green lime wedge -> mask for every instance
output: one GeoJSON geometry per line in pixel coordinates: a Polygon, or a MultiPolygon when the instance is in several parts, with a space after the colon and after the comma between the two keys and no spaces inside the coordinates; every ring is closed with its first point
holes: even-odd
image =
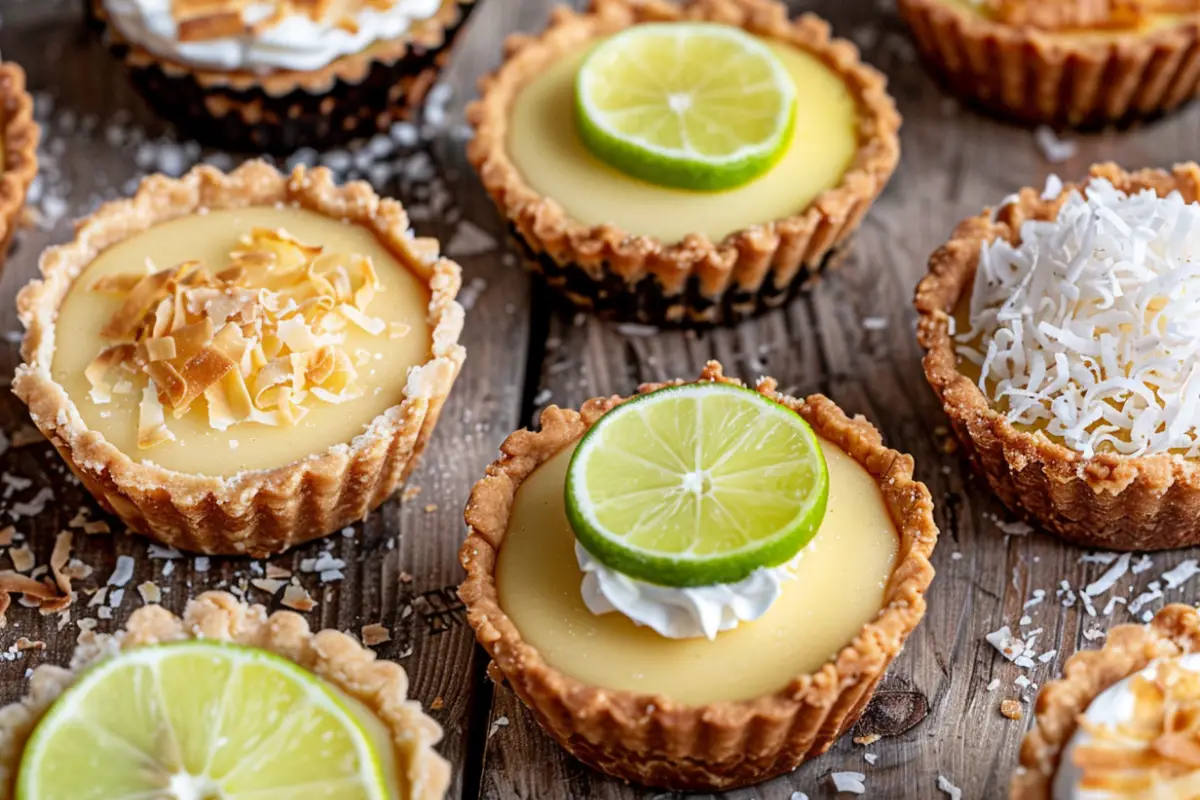
{"type": "Polygon", "coordinates": [[[713,191],[734,188],[766,172],[783,154],[793,135],[797,93],[792,78],[767,45],[739,28],[711,23],[655,23],[635,26],[602,42],[587,57],[576,76],[576,119],[582,142],[601,160],[630,175],[655,184],[692,190],[713,191]]]}
{"type": "Polygon", "coordinates": [[[825,512],[829,492],[827,467],[814,432],[798,414],[754,391],[721,383],[699,383],[666,388],[628,401],[605,414],[580,441],[569,466],[565,491],[566,513],[580,543],[600,562],[633,578],[667,586],[694,586],[738,582],[758,568],[786,563],[815,536],[825,512]]]}
{"type": "Polygon", "coordinates": [[[26,748],[19,770],[16,800],[158,800],[163,797],[202,800],[289,800],[295,798],[339,800],[383,800],[389,796],[379,756],[367,733],[340,698],[317,677],[285,659],[264,651],[216,642],[196,641],[129,649],[90,669],[55,702],[36,728],[26,748]]]}

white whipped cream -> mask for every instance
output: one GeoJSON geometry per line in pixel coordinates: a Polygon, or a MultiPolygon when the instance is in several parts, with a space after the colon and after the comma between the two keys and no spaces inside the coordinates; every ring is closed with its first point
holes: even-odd
{"type": "MultiPolygon", "coordinates": [[[[1053,788],[1053,800],[1118,800],[1128,795],[1101,790],[1082,789],[1079,785],[1083,773],[1073,762],[1073,755],[1076,748],[1092,740],[1092,735],[1078,727],[1061,758],[1053,788]]],[[[1135,697],[1130,687],[1133,676],[1129,676],[1101,693],[1091,702],[1083,716],[1089,721],[1098,725],[1113,726],[1133,721],[1135,707],[1135,697]]],[[[1177,663],[1183,668],[1193,672],[1200,672],[1200,652],[1179,657],[1177,663]]],[[[1148,679],[1156,676],[1158,661],[1146,667],[1140,674],[1148,679]]]]}
{"type": "Polygon", "coordinates": [[[704,637],[712,641],[719,632],[735,629],[740,623],[756,620],[765,614],[781,593],[783,583],[795,577],[791,568],[803,555],[803,549],[790,563],[770,568],[759,568],[740,582],[697,587],[668,587],[637,580],[604,565],[593,557],[582,545],[576,542],[577,561],[583,574],[582,595],[588,610],[597,615],[619,612],[637,624],[648,627],[667,638],[678,639],[704,637]]]}
{"type": "MultiPolygon", "coordinates": [[[[403,36],[415,21],[431,17],[440,7],[442,0],[397,0],[386,10],[363,8],[351,16],[357,30],[352,31],[338,25],[339,19],[314,20],[305,14],[294,14],[256,35],[245,35],[184,42],[180,41],[178,26],[172,11],[172,0],[104,0],[104,7],[124,37],[158,55],[202,68],[252,71],[287,70],[311,71],[322,68],[342,56],[361,51],[375,42],[403,36]]],[[[251,24],[266,18],[273,10],[273,2],[251,4],[243,13],[243,20],[251,24]]]]}

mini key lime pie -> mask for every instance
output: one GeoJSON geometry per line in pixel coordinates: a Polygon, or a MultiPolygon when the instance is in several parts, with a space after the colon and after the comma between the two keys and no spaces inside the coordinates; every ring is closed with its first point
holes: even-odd
{"type": "Polygon", "coordinates": [[[1003,502],[1067,539],[1100,549],[1143,550],[1200,544],[1200,408],[1196,401],[1200,336],[1194,331],[1196,311],[1200,169],[1188,163],[1169,172],[1155,170],[1127,173],[1112,165],[1096,166],[1084,186],[1065,186],[1053,178],[1044,191],[1027,188],[1001,206],[960,224],[949,242],[931,257],[929,274],[918,287],[919,339],[927,351],[925,373],[977,467],[1003,502]]]}
{"type": "Polygon", "coordinates": [[[301,147],[325,148],[358,137],[371,135],[418,108],[436,80],[451,45],[474,6],[475,0],[172,0],[86,0],[92,22],[104,32],[110,48],[127,66],[133,83],[155,109],[189,136],[226,148],[251,151],[289,152],[301,147]]]}
{"type": "Polygon", "coordinates": [[[1046,684],[1037,701],[1036,723],[1022,742],[1021,761],[1010,788],[1013,800],[1133,800],[1137,798],[1194,798],[1200,795],[1200,683],[1200,624],[1195,607],[1175,604],[1163,608],[1148,625],[1122,625],[1112,629],[1102,650],[1077,653],[1065,665],[1063,678],[1046,684]]]}
{"type": "Polygon", "coordinates": [[[1200,42],[1200,3],[1195,0],[1124,0],[1120,2],[1093,2],[1072,0],[899,0],[898,7],[927,62],[953,91],[1003,115],[1025,122],[1073,125],[1095,125],[1126,121],[1167,111],[1194,97],[1200,88],[1200,71],[1195,68],[1195,50],[1200,42]]]}
{"type": "Polygon", "coordinates": [[[572,301],[606,314],[656,323],[726,322],[785,302],[839,251],[890,178],[899,158],[899,120],[882,75],[860,62],[853,45],[830,38],[827,24],[810,15],[791,22],[783,5],[769,0],[693,0],[680,5],[629,0],[596,0],[587,14],[558,8],[548,30],[539,37],[513,37],[505,64],[482,84],[482,97],[467,113],[477,132],[467,154],[532,264],[572,301]]]}
{"type": "Polygon", "coordinates": [[[400,665],[376,660],[373,652],[333,629],[312,633],[301,616],[286,611],[267,616],[261,605],[247,606],[226,593],[211,592],[189,602],[182,620],[156,604],[135,611],[124,629],[113,635],[84,634],[68,670],[47,664],[33,672],[26,697],[0,710],[0,796],[17,800],[141,799],[293,800],[303,798],[338,800],[441,800],[449,784],[450,766],[433,750],[443,732],[407,695],[408,679],[400,665]]]}
{"type": "Polygon", "coordinates": [[[695,383],[647,386],[634,399],[595,398],[578,413],[551,407],[543,412],[541,432],[517,431],[502,446],[502,455],[474,490],[465,513],[470,533],[460,555],[468,576],[460,591],[476,634],[498,669],[546,730],[572,754],[598,769],[634,783],[684,790],[722,789],[758,783],[825,751],[858,717],[888,666],[925,612],[924,593],[934,575],[929,559],[937,537],[929,492],[912,478],[912,459],[884,447],[876,430],[819,395],[803,401],[777,394],[770,379],[753,391],[725,378],[714,361],[695,383]]]}
{"type": "Polygon", "coordinates": [[[34,421],[99,501],[136,530],[179,548],[214,553],[268,553],[332,532],[367,514],[403,482],[426,443],[465,354],[457,343],[463,312],[453,299],[460,282],[457,265],[438,257],[435,241],[412,238],[403,209],[393,200],[381,200],[362,182],[336,188],[326,170],[297,171],[287,178],[261,162],[250,162],[229,175],[201,167],[179,180],[149,178],[132,200],[108,204],[82,224],[73,243],[46,251],[41,262],[43,278],[24,288],[17,301],[28,332],[13,389],[29,406],[34,421]]]}
{"type": "Polygon", "coordinates": [[[37,173],[37,149],[40,138],[40,129],[33,119],[33,100],[26,87],[24,71],[16,64],[3,62],[0,66],[0,162],[0,266],[2,266],[13,236],[20,225],[27,191],[37,173]]]}

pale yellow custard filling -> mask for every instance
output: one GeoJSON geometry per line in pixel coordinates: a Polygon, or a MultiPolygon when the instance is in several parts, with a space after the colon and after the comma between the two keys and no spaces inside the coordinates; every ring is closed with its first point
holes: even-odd
{"type": "Polygon", "coordinates": [[[767,42],[794,80],[798,98],[795,134],[781,160],[765,174],[732,191],[696,192],[657,186],[622,173],[594,157],[579,138],[573,113],[574,80],[588,47],[549,66],[519,92],[511,112],[507,148],[516,169],[533,190],[559,204],[569,216],[589,226],[611,223],[629,234],[652,236],[671,244],[691,234],[702,234],[717,242],[734,232],[794,215],[804,210],[820,193],[837,185],[851,164],[859,144],[857,104],[845,83],[816,57],[786,44],[767,42]]]}
{"type": "MultiPolygon", "coordinates": [[[[1192,21],[1200,20],[1200,11],[1191,13],[1150,13],[1137,27],[1125,27],[1059,30],[1040,30],[1044,34],[1070,39],[1089,40],[1110,40],[1132,35],[1143,34],[1192,21]]],[[[945,5],[989,19],[993,17],[984,0],[941,0],[945,5]]]]}
{"type": "Polygon", "coordinates": [[[596,617],[585,607],[580,590],[582,576],[574,552],[575,537],[566,518],[563,497],[566,471],[575,446],[568,447],[535,470],[520,486],[496,564],[496,580],[500,605],[523,637],[554,668],[586,684],[611,689],[665,695],[689,705],[751,699],[778,691],[799,675],[817,670],[879,613],[899,548],[899,537],[875,479],[860,465],[830,442],[821,441],[831,479],[827,514],[817,536],[794,565],[794,579],[784,583],[782,595],[762,618],[718,635],[716,639],[668,639],[615,613],[596,617]]]}
{"type": "Polygon", "coordinates": [[[228,475],[247,470],[276,468],[352,440],[385,410],[401,402],[409,368],[428,361],[432,336],[427,318],[431,292],[421,279],[397,260],[367,228],[292,207],[257,207],[245,209],[213,211],[161,223],[106,250],[76,279],[60,307],[56,323],[52,374],[74,403],[87,426],[131,458],[189,474],[228,475]],[[326,403],[311,395],[304,400],[302,414],[293,424],[273,425],[243,420],[221,430],[214,428],[204,401],[193,402],[178,419],[168,407],[163,424],[170,437],[139,448],[139,415],[146,378],[140,374],[123,381],[118,370],[110,370],[111,391],[98,402],[86,372],[100,349],[114,342],[102,335],[125,298],[94,290],[100,278],[139,271],[148,274],[194,260],[211,273],[221,272],[254,229],[282,230],[306,244],[320,246],[326,254],[369,258],[377,283],[368,311],[387,328],[383,334],[373,334],[353,323],[337,330],[338,346],[354,363],[355,391],[326,403]]]}

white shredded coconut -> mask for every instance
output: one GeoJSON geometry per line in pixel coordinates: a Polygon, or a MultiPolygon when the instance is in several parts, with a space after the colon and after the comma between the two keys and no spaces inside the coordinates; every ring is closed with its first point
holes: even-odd
{"type": "Polygon", "coordinates": [[[133,577],[135,563],[132,557],[125,555],[118,556],[118,558],[113,572],[106,583],[110,586],[119,587],[124,587],[133,577]]]}
{"type": "Polygon", "coordinates": [[[1122,577],[1128,572],[1131,558],[1130,554],[1126,553],[1120,555],[1116,562],[1095,581],[1089,584],[1084,591],[1088,597],[1094,597],[1108,591],[1122,577]]]}
{"type": "Polygon", "coordinates": [[[865,786],[863,782],[866,778],[865,773],[846,771],[844,772],[834,772],[830,774],[836,792],[842,793],[863,794],[865,791],[865,786]]]}
{"type": "Polygon", "coordinates": [[[937,788],[942,792],[949,796],[953,800],[962,800],[962,791],[956,786],[943,776],[939,775],[937,779],[937,788]]]}
{"type": "Polygon", "coordinates": [[[1025,648],[1024,642],[1020,639],[1013,636],[1008,625],[990,633],[985,636],[986,641],[994,647],[1011,662],[1019,657],[1025,648]]]}
{"type": "Polygon", "coordinates": [[[1069,160],[1078,152],[1079,146],[1077,142],[1061,139],[1052,128],[1046,125],[1041,125],[1034,132],[1035,140],[1044,157],[1051,163],[1058,163],[1069,160]]]}
{"type": "Polygon", "coordinates": [[[1162,578],[1166,583],[1167,589],[1173,589],[1178,587],[1192,578],[1198,573],[1200,573],[1200,566],[1196,559],[1186,559],[1174,568],[1162,574],[1162,578]]]}
{"type": "Polygon", "coordinates": [[[1054,221],[1025,221],[1016,247],[1000,238],[982,247],[970,307],[970,330],[958,336],[960,356],[980,366],[980,387],[1012,422],[1042,428],[1088,458],[1103,449],[1131,455],[1176,451],[1190,458],[1200,455],[1200,203],[1186,203],[1177,191],[1162,199],[1149,190],[1128,196],[1101,178],[1088,185],[1085,196],[1071,190],[1054,221]]]}

